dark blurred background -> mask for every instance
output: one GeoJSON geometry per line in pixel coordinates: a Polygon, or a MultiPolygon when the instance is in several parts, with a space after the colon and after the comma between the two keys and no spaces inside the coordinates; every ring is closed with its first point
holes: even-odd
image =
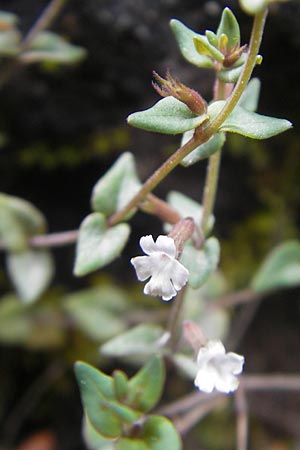
{"type": "MultiPolygon", "coordinates": [[[[141,179],[145,179],[179,145],[179,138],[154,134],[128,128],[125,117],[131,112],[147,108],[159,98],[151,86],[152,69],[163,75],[168,69],[184,83],[197,90],[210,101],[213,81],[211,73],[189,65],[181,56],[169,27],[169,19],[177,18],[196,31],[215,30],[224,5],[232,8],[241,24],[242,43],[248,41],[252,19],[240,12],[236,1],[164,0],[70,0],[50,28],[88,51],[86,59],[76,66],[33,65],[16,69],[2,88],[0,94],[0,190],[30,201],[46,214],[50,232],[76,229],[90,210],[90,193],[96,181],[124,150],[135,154],[141,179]]],[[[293,1],[271,7],[261,51],[264,63],[255,69],[255,75],[261,79],[262,90],[259,113],[290,119],[295,129],[268,141],[258,142],[235,136],[228,137],[224,152],[216,210],[216,235],[222,240],[223,248],[221,267],[230,278],[232,289],[243,288],[262,258],[275,244],[290,238],[299,238],[300,174],[299,143],[300,92],[299,88],[300,22],[300,2],[293,1]]],[[[247,369],[251,371],[300,372],[299,290],[294,289],[269,298],[260,307],[238,350],[254,355],[247,369]]],[[[68,373],[58,387],[48,392],[22,423],[17,437],[18,443],[30,433],[45,429],[54,433],[62,450],[83,449],[80,439],[81,406],[72,375],[68,373]]],[[[286,449],[292,439],[294,450],[300,446],[300,397],[261,395],[258,403],[254,395],[251,404],[255,417],[261,419],[267,428],[264,433],[254,418],[255,439],[251,444],[253,448],[286,449]]],[[[11,395],[0,394],[0,416],[4,420],[33,379],[38,378],[51,359],[66,358],[63,352],[51,356],[45,352],[29,353],[20,346],[4,346],[0,351],[0,378],[11,395]]],[[[170,189],[180,190],[198,201],[201,197],[206,165],[202,162],[189,169],[177,168],[155,192],[163,198],[170,189]]],[[[89,285],[89,279],[77,280],[72,275],[74,247],[68,247],[54,251],[57,267],[54,285],[67,292],[89,285]]],[[[26,33],[48,2],[39,0],[1,0],[0,9],[16,13],[20,17],[19,28],[26,33]]],[[[159,234],[161,226],[157,219],[138,215],[133,219],[134,231],[122,262],[137,249],[137,237],[146,233],[159,234]]],[[[120,271],[121,261],[112,265],[113,275],[126,281],[127,274],[120,271]]],[[[11,287],[3,269],[0,279],[0,289],[3,294],[11,287]]],[[[195,439],[188,448],[197,449],[195,439]]]]}

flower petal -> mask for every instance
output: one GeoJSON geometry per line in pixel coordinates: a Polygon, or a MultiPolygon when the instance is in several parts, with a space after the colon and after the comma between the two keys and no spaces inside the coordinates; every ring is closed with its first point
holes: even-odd
{"type": "Polygon", "coordinates": [[[232,373],[236,375],[241,373],[243,369],[244,361],[244,357],[238,354],[231,352],[229,352],[226,356],[226,360],[224,361],[223,366],[227,371],[232,373]]]}
{"type": "Polygon", "coordinates": [[[130,262],[134,267],[135,268],[137,277],[139,281],[143,281],[150,277],[152,274],[153,269],[151,265],[151,261],[149,261],[149,257],[147,256],[140,256],[132,258],[131,258],[130,262]]]}
{"type": "Polygon", "coordinates": [[[226,374],[228,375],[220,377],[222,376],[217,377],[215,384],[216,389],[221,392],[225,393],[229,393],[234,391],[238,388],[239,384],[239,382],[237,378],[230,374],[226,374]]]}
{"type": "Polygon", "coordinates": [[[207,370],[199,370],[195,379],[194,383],[196,387],[200,390],[207,393],[211,393],[213,390],[215,386],[215,379],[214,375],[211,371],[207,370]]]}
{"type": "Polygon", "coordinates": [[[168,281],[162,276],[152,276],[152,277],[149,282],[145,285],[144,289],[144,293],[147,295],[158,296],[162,297],[162,299],[167,301],[174,297],[177,293],[169,279],[168,281]]]}
{"type": "Polygon", "coordinates": [[[174,259],[171,272],[171,280],[174,286],[177,291],[179,290],[187,283],[189,275],[189,271],[178,261],[174,259]]]}
{"type": "Polygon", "coordinates": [[[156,241],[157,251],[165,252],[168,255],[172,258],[175,258],[177,252],[174,240],[171,237],[163,235],[159,235],[156,241]]]}
{"type": "Polygon", "coordinates": [[[140,238],[140,246],[144,252],[145,253],[148,255],[158,250],[157,249],[156,245],[154,242],[152,235],[148,235],[140,238]]]}

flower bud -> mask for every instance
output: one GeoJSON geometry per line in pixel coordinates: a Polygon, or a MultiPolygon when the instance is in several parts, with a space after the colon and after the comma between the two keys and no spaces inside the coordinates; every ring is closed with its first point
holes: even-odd
{"type": "Polygon", "coordinates": [[[153,76],[156,82],[152,83],[155,90],[163,97],[172,96],[182,102],[186,104],[191,111],[198,115],[206,114],[207,108],[207,103],[200,94],[196,91],[186,86],[177,79],[172,77],[169,71],[167,71],[166,80],[153,71],[153,76]]]}
{"type": "Polygon", "coordinates": [[[179,257],[182,252],[185,242],[192,237],[195,227],[194,220],[191,218],[185,218],[176,223],[176,224],[171,231],[168,236],[170,237],[174,240],[177,251],[178,257],[179,257]]]}

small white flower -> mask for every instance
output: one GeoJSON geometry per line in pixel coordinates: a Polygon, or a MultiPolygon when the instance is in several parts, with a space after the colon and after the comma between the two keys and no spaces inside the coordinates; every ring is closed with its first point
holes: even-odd
{"type": "Polygon", "coordinates": [[[141,282],[149,278],[150,279],[143,289],[146,295],[158,296],[167,301],[174,297],[181,288],[187,283],[189,272],[179,261],[175,259],[177,252],[174,240],[169,236],[159,235],[155,243],[152,236],[148,235],[141,238],[139,243],[142,249],[147,256],[132,257],[131,262],[136,271],[137,277],[141,282]]]}
{"type": "Polygon", "coordinates": [[[200,390],[208,393],[212,392],[214,388],[219,391],[225,393],[229,393],[236,390],[239,384],[238,378],[234,377],[243,371],[244,357],[232,352],[226,353],[224,346],[220,340],[209,340],[205,346],[201,347],[198,353],[197,360],[198,371],[194,383],[200,390]]]}

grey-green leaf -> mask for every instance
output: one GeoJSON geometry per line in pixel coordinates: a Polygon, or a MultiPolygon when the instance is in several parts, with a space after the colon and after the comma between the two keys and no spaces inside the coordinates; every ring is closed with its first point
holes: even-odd
{"type": "Polygon", "coordinates": [[[254,112],[257,110],[260,93],[261,88],[261,84],[259,79],[257,78],[252,78],[248,84],[241,97],[238,103],[238,106],[242,107],[247,110],[250,111],[254,112]]]}
{"type": "Polygon", "coordinates": [[[83,59],[86,55],[86,51],[82,48],[71,44],[61,37],[54,33],[47,31],[43,31],[36,36],[31,45],[30,48],[25,51],[20,55],[20,59],[26,63],[33,63],[46,61],[50,62],[66,64],[72,64],[77,63],[83,59]]]}
{"type": "Polygon", "coordinates": [[[208,119],[207,113],[200,116],[195,115],[185,104],[173,97],[166,97],[159,101],[150,108],[146,110],[134,113],[129,116],[127,120],[130,125],[149,131],[168,134],[179,134],[197,127],[203,123],[203,122],[208,119]]]}
{"type": "Polygon", "coordinates": [[[182,255],[180,259],[181,263],[190,271],[188,284],[195,289],[199,288],[209,277],[216,269],[219,261],[220,255],[220,247],[219,243],[217,239],[211,236],[205,243],[201,250],[196,249],[191,245],[186,245],[183,250],[182,255]]]}
{"type": "Polygon", "coordinates": [[[280,288],[286,288],[300,285],[300,242],[296,241],[290,241],[282,244],[275,248],[267,257],[259,269],[251,284],[252,289],[256,292],[261,293],[280,288]]]}
{"type": "Polygon", "coordinates": [[[46,230],[46,220],[40,211],[33,205],[25,200],[2,193],[0,193],[0,235],[4,242],[8,250],[16,251],[23,250],[27,247],[27,240],[29,236],[42,233],[46,230]]]}
{"type": "Polygon", "coordinates": [[[157,325],[147,324],[141,324],[112,339],[101,346],[101,353],[106,356],[120,357],[139,354],[148,355],[156,353],[160,346],[165,333],[163,329],[157,325]]]}
{"type": "MultiPolygon", "coordinates": [[[[217,151],[221,149],[224,144],[225,140],[225,133],[216,133],[206,142],[202,144],[195,149],[182,160],[181,163],[184,167],[188,167],[203,159],[207,158],[213,154],[217,151]]],[[[193,131],[191,130],[184,133],[182,140],[181,145],[183,145],[191,139],[193,135],[193,131]]]]}
{"type": "MultiPolygon", "coordinates": [[[[254,139],[266,139],[281,133],[291,128],[292,124],[288,120],[275,118],[262,115],[249,111],[239,106],[236,106],[230,115],[223,123],[219,129],[219,131],[224,131],[236,133],[254,139]]],[[[218,101],[211,104],[208,108],[208,113],[211,119],[217,116],[224,106],[225,101],[218,101]]]]}
{"type": "Polygon", "coordinates": [[[194,65],[198,67],[207,68],[213,68],[213,62],[211,58],[205,55],[200,55],[197,51],[194,44],[194,37],[202,36],[187,27],[182,23],[178,20],[174,19],[170,21],[170,25],[178,44],[182,54],[185,59],[194,65]]]}
{"type": "MultiPolygon", "coordinates": [[[[180,214],[182,218],[191,217],[193,218],[196,224],[200,224],[203,212],[203,207],[197,202],[189,197],[185,195],[180,192],[174,191],[170,191],[167,196],[167,200],[170,205],[180,214]]],[[[213,227],[214,223],[214,217],[211,215],[209,219],[208,226],[209,231],[213,227]]],[[[166,231],[170,231],[171,227],[169,225],[165,225],[166,231]]]]}
{"type": "Polygon", "coordinates": [[[220,37],[224,33],[228,38],[228,50],[232,50],[235,47],[240,47],[240,30],[239,25],[234,15],[230,9],[226,7],[223,11],[220,23],[217,32],[217,36],[220,37]]]}
{"type": "Polygon", "coordinates": [[[78,276],[82,276],[103,267],[111,262],[120,255],[127,242],[130,232],[130,228],[128,224],[123,223],[107,229],[105,216],[100,213],[93,213],[86,217],[80,226],[76,250],[76,256],[75,261],[74,274],[78,276]]]}
{"type": "Polygon", "coordinates": [[[93,189],[91,201],[94,210],[108,216],[119,210],[128,203],[140,188],[141,184],[138,178],[135,164],[134,157],[131,153],[127,152],[120,156],[110,169],[99,179],[93,189]]]}
{"type": "Polygon", "coordinates": [[[47,250],[36,249],[34,250],[27,250],[20,252],[15,252],[7,254],[7,266],[9,275],[21,300],[26,303],[30,303],[38,299],[46,289],[50,283],[54,272],[54,265],[51,253],[47,250]]]}
{"type": "Polygon", "coordinates": [[[108,287],[104,287],[85,289],[87,290],[78,291],[63,298],[63,306],[67,313],[72,319],[76,326],[92,339],[98,342],[110,339],[114,336],[125,331],[125,324],[123,318],[123,313],[126,309],[127,305],[123,295],[123,292],[116,287],[108,287]]]}

